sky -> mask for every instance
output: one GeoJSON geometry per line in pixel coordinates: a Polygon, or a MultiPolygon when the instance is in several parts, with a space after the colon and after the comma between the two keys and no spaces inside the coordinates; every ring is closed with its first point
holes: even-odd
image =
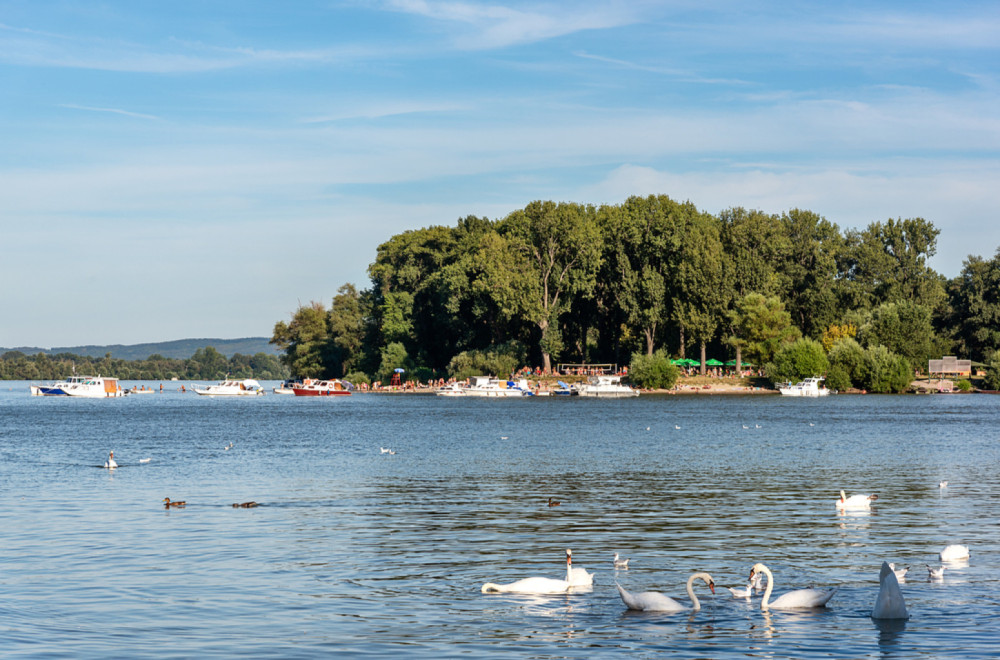
{"type": "Polygon", "coordinates": [[[186,338],[268,336],[302,304],[330,301],[344,282],[369,287],[367,270],[380,244],[399,232],[434,225],[451,226],[467,215],[498,219],[536,199],[615,205],[634,195],[665,194],[713,213],[737,206],[778,214],[794,208],[810,209],[847,231],[892,218],[925,217],[941,231],[931,266],[949,278],[959,274],[968,255],[991,258],[1000,246],[995,210],[1000,185],[1000,3],[984,2],[605,1],[541,2],[262,0],[0,0],[0,347],[143,343],[186,338]]]}

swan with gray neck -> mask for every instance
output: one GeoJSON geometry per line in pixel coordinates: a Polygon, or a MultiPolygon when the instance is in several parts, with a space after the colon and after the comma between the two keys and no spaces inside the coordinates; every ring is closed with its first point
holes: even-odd
{"type": "Polygon", "coordinates": [[[714,595],[715,591],[713,578],[707,573],[701,572],[692,574],[686,582],[686,591],[692,603],[691,608],[659,592],[645,592],[634,594],[626,590],[616,583],[617,588],[624,603],[630,610],[634,610],[650,612],[665,612],[680,611],[689,609],[698,610],[702,607],[693,589],[693,584],[696,579],[700,579],[706,583],[714,595]]]}

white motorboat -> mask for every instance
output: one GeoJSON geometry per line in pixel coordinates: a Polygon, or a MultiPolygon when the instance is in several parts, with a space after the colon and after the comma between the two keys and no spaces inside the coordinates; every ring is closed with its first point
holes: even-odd
{"type": "Polygon", "coordinates": [[[589,377],[586,383],[577,387],[579,396],[592,397],[612,398],[631,397],[639,396],[639,391],[625,384],[621,383],[621,377],[616,375],[599,375],[589,377]]]}
{"type": "Polygon", "coordinates": [[[439,389],[436,393],[441,396],[461,396],[493,398],[531,396],[533,392],[526,380],[522,379],[518,382],[502,380],[488,376],[476,376],[471,378],[468,385],[464,385],[456,383],[439,389]]]}
{"type": "Polygon", "coordinates": [[[120,386],[117,378],[97,376],[73,376],[64,381],[43,385],[30,384],[30,394],[37,396],[66,396],[86,398],[98,398],[121,397],[125,394],[120,386]]]}
{"type": "Polygon", "coordinates": [[[819,377],[807,378],[793,385],[789,384],[778,388],[780,393],[785,396],[808,397],[814,397],[825,396],[829,394],[830,390],[820,384],[825,380],[819,377]]]}
{"type": "Polygon", "coordinates": [[[297,385],[301,385],[301,382],[296,380],[289,379],[284,381],[278,386],[272,388],[273,393],[278,394],[283,394],[294,395],[294,387],[297,385]]]}
{"type": "Polygon", "coordinates": [[[252,379],[227,379],[217,384],[201,388],[196,386],[192,389],[199,395],[218,396],[251,396],[264,395],[265,391],[257,381],[252,379]]]}

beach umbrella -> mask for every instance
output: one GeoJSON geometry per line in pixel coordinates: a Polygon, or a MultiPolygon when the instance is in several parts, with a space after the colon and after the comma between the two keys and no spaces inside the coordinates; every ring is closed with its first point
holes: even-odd
{"type": "MultiPolygon", "coordinates": [[[[741,363],[741,367],[750,367],[754,366],[749,362],[744,359],[741,363]]],[[[737,360],[733,359],[726,362],[724,366],[735,366],[737,360]]]]}
{"type": "Polygon", "coordinates": [[[718,360],[714,359],[709,359],[705,361],[706,366],[724,366],[724,363],[718,360]]]}
{"type": "Polygon", "coordinates": [[[696,366],[700,366],[700,362],[696,360],[688,358],[681,359],[681,363],[685,366],[691,367],[696,366]]]}
{"type": "Polygon", "coordinates": [[[405,369],[401,368],[396,368],[394,369],[395,373],[404,373],[405,371],[405,369]]]}

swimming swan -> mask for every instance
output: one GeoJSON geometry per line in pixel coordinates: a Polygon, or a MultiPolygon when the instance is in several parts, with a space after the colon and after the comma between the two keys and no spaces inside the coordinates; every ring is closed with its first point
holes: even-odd
{"type": "Polygon", "coordinates": [[[877,494],[865,495],[853,495],[848,498],[843,490],[840,491],[841,497],[835,503],[837,508],[847,510],[870,509],[871,503],[879,498],[877,494]]]}
{"type": "Polygon", "coordinates": [[[761,606],[762,611],[769,608],[784,609],[824,607],[837,591],[838,587],[827,589],[810,588],[794,590],[786,593],[777,598],[772,602],[770,598],[774,584],[772,572],[762,563],[757,563],[752,567],[750,575],[751,583],[757,574],[762,573],[767,576],[768,581],[761,606]]]}
{"type": "Polygon", "coordinates": [[[593,582],[593,574],[580,567],[572,568],[571,549],[566,549],[567,568],[566,579],[562,580],[543,577],[536,577],[526,578],[507,584],[485,583],[481,588],[481,593],[503,593],[536,594],[536,595],[566,593],[574,587],[592,586],[593,582]]]}
{"type": "Polygon", "coordinates": [[[629,592],[616,583],[618,590],[625,605],[631,610],[635,610],[651,612],[663,612],[680,611],[689,609],[700,610],[701,604],[693,590],[693,584],[696,579],[701,579],[706,583],[714,595],[715,587],[714,582],[709,573],[693,573],[686,582],[686,591],[693,604],[690,608],[674,599],[659,592],[645,592],[634,594],[629,592]]]}
{"type": "Polygon", "coordinates": [[[970,554],[968,546],[955,544],[946,546],[940,553],[939,556],[941,561],[954,561],[969,558],[970,554]]]}
{"type": "Polygon", "coordinates": [[[114,459],[114,454],[111,450],[108,460],[105,462],[104,467],[110,469],[114,469],[118,467],[117,463],[114,459]]]}
{"type": "Polygon", "coordinates": [[[890,564],[883,562],[880,573],[880,588],[873,607],[871,618],[878,619],[908,619],[909,617],[904,598],[895,574],[890,564]]]}

